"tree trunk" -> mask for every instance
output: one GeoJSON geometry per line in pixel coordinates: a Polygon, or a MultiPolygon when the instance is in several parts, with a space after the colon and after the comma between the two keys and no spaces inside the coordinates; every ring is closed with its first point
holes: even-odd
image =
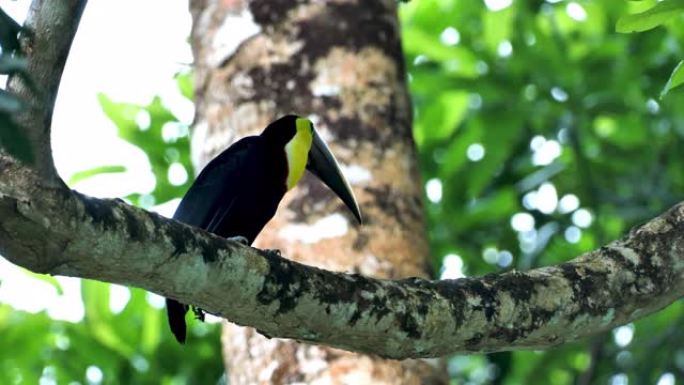
{"type": "MultiPolygon", "coordinates": [[[[283,114],[292,113],[311,117],[340,162],[356,193],[365,222],[359,226],[336,197],[309,174],[285,198],[276,216],[257,239],[256,247],[277,249],[297,261],[331,270],[356,272],[377,277],[396,278],[427,275],[429,263],[423,258],[429,255],[421,203],[421,184],[411,132],[411,105],[407,93],[395,1],[384,0],[306,2],[289,0],[237,1],[197,0],[190,2],[194,21],[192,40],[196,69],[196,118],[193,136],[193,157],[199,168],[237,138],[258,133],[271,121],[283,114]]],[[[253,329],[228,325],[224,328],[223,347],[230,384],[275,383],[392,384],[447,383],[446,375],[441,361],[408,360],[400,362],[353,354],[334,349],[263,337],[253,329]]]]}

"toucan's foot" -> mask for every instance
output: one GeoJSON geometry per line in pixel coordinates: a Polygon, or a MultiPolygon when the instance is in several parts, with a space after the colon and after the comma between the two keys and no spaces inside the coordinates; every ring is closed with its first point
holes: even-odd
{"type": "Polygon", "coordinates": [[[250,244],[247,238],[243,236],[235,236],[231,237],[228,237],[227,239],[232,241],[240,243],[246,246],[249,246],[250,244]]]}
{"type": "Polygon", "coordinates": [[[278,257],[282,257],[281,251],[278,249],[266,249],[265,251],[269,254],[274,254],[278,256],[278,257]]]}
{"type": "Polygon", "coordinates": [[[205,318],[205,313],[203,309],[196,307],[193,306],[192,309],[195,315],[195,318],[203,322],[204,322],[205,318]]]}

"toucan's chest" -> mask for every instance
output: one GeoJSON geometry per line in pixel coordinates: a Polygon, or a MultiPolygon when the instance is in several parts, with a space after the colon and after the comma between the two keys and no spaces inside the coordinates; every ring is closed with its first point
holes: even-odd
{"type": "Polygon", "coordinates": [[[274,195],[278,195],[282,196],[287,190],[287,183],[289,172],[289,166],[287,156],[284,148],[275,148],[271,146],[260,146],[252,155],[247,163],[247,167],[243,171],[244,179],[249,184],[256,188],[268,190],[274,195]]]}

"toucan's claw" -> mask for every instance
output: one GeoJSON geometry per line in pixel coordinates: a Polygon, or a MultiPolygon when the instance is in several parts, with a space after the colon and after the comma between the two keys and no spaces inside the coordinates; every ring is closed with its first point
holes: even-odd
{"type": "Polygon", "coordinates": [[[228,237],[227,239],[231,241],[240,243],[246,246],[249,246],[250,244],[249,240],[246,237],[237,235],[239,236],[228,237]]]}
{"type": "Polygon", "coordinates": [[[194,307],[193,305],[192,309],[195,315],[195,318],[203,322],[204,322],[205,318],[205,314],[204,310],[198,307],[194,307]]]}

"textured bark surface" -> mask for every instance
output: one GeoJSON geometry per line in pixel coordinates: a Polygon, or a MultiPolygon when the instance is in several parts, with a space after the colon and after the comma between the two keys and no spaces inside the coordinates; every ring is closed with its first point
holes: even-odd
{"type": "MultiPolygon", "coordinates": [[[[0,253],[14,263],[36,272],[88,278],[138,287],[200,307],[239,324],[253,326],[267,336],[290,338],[393,358],[439,357],[452,353],[494,351],[527,348],[543,348],[570,341],[632,321],[664,307],[684,295],[684,204],[679,204],[667,212],[630,232],[625,238],[563,264],[522,272],[515,272],[456,280],[430,281],[422,279],[382,280],[355,274],[335,273],[300,264],[271,253],[249,248],[117,201],[89,198],[63,188],[52,188],[33,172],[0,155],[0,253]]],[[[313,347],[293,351],[289,359],[307,363],[306,369],[315,372],[323,357],[341,357],[330,376],[342,371],[350,381],[375,380],[378,373],[356,372],[356,368],[367,366],[398,376],[406,374],[405,366],[376,366],[374,359],[353,359],[333,351],[313,347]]],[[[246,354],[257,356],[264,344],[256,344],[246,354]]],[[[271,376],[277,376],[280,362],[273,362],[271,376]]]]}
{"type": "Polygon", "coordinates": [[[57,185],[62,183],[55,170],[50,147],[50,133],[53,110],[64,66],[83,11],[87,2],[86,0],[34,0],[31,5],[21,38],[21,54],[28,59],[28,70],[33,84],[32,88],[19,76],[11,77],[8,82],[8,90],[21,98],[26,104],[27,110],[14,118],[25,130],[31,143],[35,160],[33,166],[45,180],[57,185]]]}
{"type": "MultiPolygon", "coordinates": [[[[433,357],[454,353],[549,347],[632,321],[660,309],[684,295],[684,202],[632,231],[625,238],[563,264],[534,270],[449,281],[428,281],[416,278],[394,281],[366,278],[357,274],[334,273],[299,264],[270,253],[246,247],[128,205],[119,200],[96,200],[66,189],[57,176],[43,177],[50,167],[31,169],[0,153],[0,253],[10,261],[34,271],[95,279],[139,287],[195,305],[240,324],[249,325],[268,335],[295,339],[394,358],[433,357]]],[[[335,360],[329,376],[322,379],[360,383],[420,372],[440,374],[418,360],[415,372],[395,363],[379,366],[373,358],[341,358],[336,351],[311,348],[290,351],[290,358],[313,374],[331,358],[335,360]]],[[[42,67],[59,66],[69,44],[59,44],[58,55],[29,56],[29,61],[44,60],[42,67]]],[[[36,119],[23,121],[28,131],[49,134],[48,122],[36,119]]],[[[40,87],[58,83],[60,71],[52,71],[47,78],[38,77],[40,87]]],[[[287,382],[292,380],[275,361],[265,378],[281,372],[287,382]]],[[[34,142],[38,152],[50,153],[44,138],[34,142]]],[[[61,14],[58,25],[70,25],[69,13],[61,14]]],[[[428,373],[413,376],[431,383],[428,373]]],[[[259,349],[245,354],[260,354],[259,349]]]]}
{"type": "MultiPolygon", "coordinates": [[[[358,226],[339,200],[311,175],[307,175],[298,188],[288,194],[276,216],[257,239],[255,246],[279,250],[293,260],[334,271],[357,272],[375,277],[394,278],[426,275],[428,250],[421,204],[421,182],[417,169],[411,130],[411,108],[404,80],[403,60],[394,0],[298,2],[261,0],[257,1],[196,1],[192,3],[194,23],[193,44],[197,69],[197,114],[192,148],[200,167],[237,138],[259,133],[269,122],[286,113],[310,116],[346,170],[361,206],[365,223],[358,226]],[[231,39],[242,42],[239,47],[225,45],[231,39]]],[[[252,330],[227,326],[223,341],[228,371],[232,384],[273,383],[365,383],[408,384],[446,381],[445,370],[434,363],[389,361],[288,341],[267,339],[252,330]]]]}

